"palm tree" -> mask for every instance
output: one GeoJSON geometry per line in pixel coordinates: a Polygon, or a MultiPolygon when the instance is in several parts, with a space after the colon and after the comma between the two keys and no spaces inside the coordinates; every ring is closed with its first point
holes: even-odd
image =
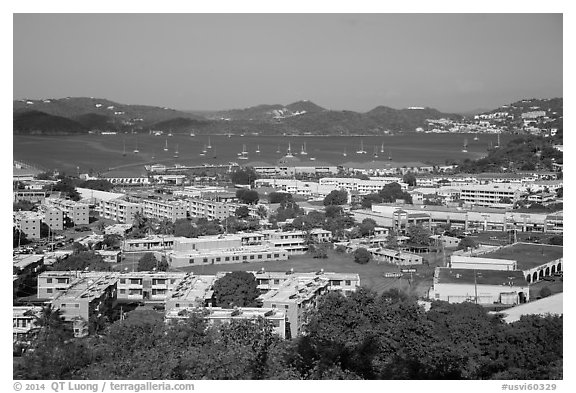
{"type": "Polygon", "coordinates": [[[97,225],[97,228],[103,235],[106,225],[103,221],[100,220],[97,225]]]}
{"type": "Polygon", "coordinates": [[[256,211],[256,214],[262,219],[263,219],[267,218],[268,214],[268,212],[265,206],[261,205],[259,205],[256,211]]]}
{"type": "Polygon", "coordinates": [[[133,225],[139,229],[143,228],[147,219],[143,214],[141,211],[138,211],[134,214],[133,219],[133,225]]]}
{"type": "Polygon", "coordinates": [[[157,220],[153,218],[149,219],[150,218],[145,218],[144,224],[143,227],[149,236],[150,234],[158,232],[158,224],[157,220]]]}

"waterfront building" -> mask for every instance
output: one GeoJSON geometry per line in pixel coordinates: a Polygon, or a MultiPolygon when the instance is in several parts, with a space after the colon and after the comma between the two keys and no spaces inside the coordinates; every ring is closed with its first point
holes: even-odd
{"type": "Polygon", "coordinates": [[[99,206],[98,210],[102,217],[108,219],[113,220],[119,223],[132,224],[135,214],[142,211],[141,204],[131,202],[118,198],[114,199],[106,200],[101,200],[99,206]]]}
{"type": "Polygon", "coordinates": [[[179,219],[183,219],[187,218],[188,203],[181,201],[168,201],[164,200],[142,199],[139,204],[142,208],[144,216],[160,220],[167,219],[173,222],[179,219]]]}

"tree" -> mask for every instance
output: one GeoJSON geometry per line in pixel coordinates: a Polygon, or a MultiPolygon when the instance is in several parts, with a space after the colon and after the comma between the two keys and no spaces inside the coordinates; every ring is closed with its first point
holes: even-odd
{"type": "Polygon", "coordinates": [[[557,189],[556,192],[558,198],[563,198],[563,187],[561,187],[557,189]]]}
{"type": "Polygon", "coordinates": [[[337,244],[335,248],[336,253],[341,254],[345,253],[346,251],[346,247],[344,245],[340,244],[337,244]]]}
{"type": "Polygon", "coordinates": [[[21,200],[13,204],[13,211],[32,211],[35,209],[35,205],[32,203],[28,201],[24,200],[21,200]]]}
{"type": "Polygon", "coordinates": [[[80,184],[79,187],[84,188],[86,188],[96,190],[104,191],[108,192],[115,186],[107,180],[101,179],[97,179],[95,180],[87,180],[80,184]]]}
{"type": "Polygon", "coordinates": [[[137,269],[139,271],[152,271],[153,269],[158,267],[158,262],[156,258],[153,253],[146,253],[139,259],[137,269]]]}
{"type": "Polygon", "coordinates": [[[107,234],[109,235],[104,235],[104,238],[102,242],[106,249],[116,249],[120,248],[121,242],[121,236],[116,234],[107,234]]]}
{"type": "Polygon", "coordinates": [[[181,237],[186,237],[190,238],[198,236],[198,231],[192,224],[190,220],[186,219],[177,219],[174,224],[174,236],[181,237]]]}
{"type": "Polygon", "coordinates": [[[415,245],[422,246],[426,246],[430,245],[430,234],[431,236],[430,230],[424,227],[420,224],[416,225],[413,224],[408,227],[407,235],[410,239],[410,242],[415,245]]]}
{"type": "Polygon", "coordinates": [[[27,237],[25,233],[14,227],[13,230],[13,248],[18,247],[30,243],[31,241],[27,239],[27,237]]]}
{"type": "Polygon", "coordinates": [[[256,212],[256,213],[260,219],[266,219],[268,215],[268,209],[263,205],[258,205],[256,212]]]}
{"type": "Polygon", "coordinates": [[[408,186],[416,186],[417,182],[415,175],[411,172],[410,171],[406,173],[405,173],[403,177],[403,182],[408,184],[408,186]]]}
{"type": "Polygon", "coordinates": [[[476,248],[477,246],[476,242],[470,237],[465,237],[461,239],[458,245],[458,249],[460,250],[464,250],[476,248]]]}
{"type": "Polygon", "coordinates": [[[67,271],[65,270],[81,271],[85,270],[90,271],[110,271],[111,267],[109,263],[105,262],[101,256],[93,251],[79,251],[79,252],[71,255],[67,258],[59,261],[53,264],[53,269],[56,270],[67,271]]]}
{"type": "Polygon", "coordinates": [[[75,201],[80,201],[80,196],[76,189],[75,183],[72,179],[67,177],[61,180],[57,183],[51,187],[52,190],[62,192],[72,200],[75,201]]]}
{"type": "Polygon", "coordinates": [[[214,285],[214,296],[217,306],[225,308],[240,307],[254,307],[258,304],[256,300],[260,294],[255,277],[251,273],[240,271],[234,271],[217,280],[214,285]]]}
{"type": "Polygon", "coordinates": [[[240,168],[233,172],[230,176],[231,181],[233,184],[244,185],[253,185],[254,181],[258,179],[258,176],[254,168],[250,167],[246,167],[244,168],[240,168]]]}
{"type": "Polygon", "coordinates": [[[499,201],[499,203],[506,204],[511,204],[514,202],[508,197],[502,197],[499,201]]]}
{"type": "Polygon", "coordinates": [[[162,255],[161,259],[158,263],[157,268],[158,271],[168,271],[169,267],[169,265],[166,255],[162,255]]]}
{"type": "Polygon", "coordinates": [[[269,203],[273,204],[285,202],[293,202],[293,198],[292,194],[285,192],[279,192],[273,191],[268,195],[268,199],[269,203]]]}
{"type": "Polygon", "coordinates": [[[43,222],[41,222],[40,225],[40,236],[41,238],[45,238],[49,236],[51,232],[49,225],[43,222]]]}
{"type": "Polygon", "coordinates": [[[243,219],[249,217],[250,213],[250,212],[247,206],[241,206],[236,209],[235,214],[238,219],[243,219]]]}
{"type": "Polygon", "coordinates": [[[343,209],[341,206],[337,205],[327,205],[324,210],[325,212],[325,216],[328,218],[335,218],[343,215],[344,213],[343,209]]]}
{"type": "Polygon", "coordinates": [[[563,245],[563,236],[559,235],[554,235],[556,236],[552,236],[549,240],[549,244],[556,245],[563,245]]]}
{"type": "Polygon", "coordinates": [[[241,203],[250,204],[256,204],[259,200],[259,195],[257,191],[241,188],[243,189],[238,189],[236,192],[236,196],[239,200],[241,203]]]}
{"type": "Polygon", "coordinates": [[[399,199],[403,199],[407,203],[412,204],[412,197],[406,192],[402,191],[401,185],[395,182],[391,183],[385,185],[377,194],[382,198],[382,202],[388,203],[392,203],[399,199]]]}
{"type": "Polygon", "coordinates": [[[360,247],[355,250],[353,254],[354,258],[354,262],[358,263],[359,264],[366,264],[372,259],[372,255],[371,254],[366,248],[360,247]]]}
{"type": "Polygon", "coordinates": [[[374,230],[376,226],[376,221],[370,218],[365,218],[359,226],[359,230],[361,238],[362,237],[369,236],[370,234],[374,234],[374,230]]]}
{"type": "Polygon", "coordinates": [[[324,259],[328,258],[328,251],[331,247],[332,243],[320,243],[318,244],[311,244],[310,243],[308,252],[312,255],[313,258],[324,259]]]}
{"type": "Polygon", "coordinates": [[[325,197],[323,202],[324,206],[335,205],[343,205],[347,204],[348,196],[348,194],[346,190],[333,190],[325,197]]]}

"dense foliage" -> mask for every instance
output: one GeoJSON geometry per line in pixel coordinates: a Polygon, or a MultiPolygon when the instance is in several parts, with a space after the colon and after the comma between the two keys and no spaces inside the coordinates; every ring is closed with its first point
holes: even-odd
{"type": "Polygon", "coordinates": [[[397,201],[395,200],[404,200],[405,203],[412,204],[412,198],[410,194],[402,190],[400,184],[396,183],[389,183],[384,186],[379,192],[371,194],[365,195],[362,201],[362,206],[365,208],[370,208],[373,203],[392,203],[397,201]]]}
{"type": "Polygon", "coordinates": [[[325,206],[336,205],[344,205],[347,203],[348,199],[348,194],[346,190],[333,190],[324,198],[323,203],[325,206]]]}
{"type": "Polygon", "coordinates": [[[227,274],[223,277],[217,280],[214,285],[214,295],[217,306],[226,308],[239,307],[253,307],[257,305],[256,299],[260,295],[255,278],[253,274],[241,271],[236,271],[227,274]]]}
{"type": "Polygon", "coordinates": [[[34,351],[28,351],[14,367],[14,379],[544,379],[562,379],[563,318],[558,316],[526,316],[511,324],[505,324],[498,315],[490,315],[480,306],[469,303],[457,304],[433,302],[428,313],[412,298],[393,289],[380,295],[370,290],[361,289],[347,297],[333,291],[321,298],[317,308],[307,312],[306,335],[283,341],[274,335],[270,325],[262,319],[238,321],[218,326],[209,326],[196,315],[182,323],[165,325],[161,314],[130,312],[127,319],[110,324],[103,335],[80,340],[70,340],[70,334],[52,310],[44,313],[39,322],[46,327],[39,336],[34,351]]]}

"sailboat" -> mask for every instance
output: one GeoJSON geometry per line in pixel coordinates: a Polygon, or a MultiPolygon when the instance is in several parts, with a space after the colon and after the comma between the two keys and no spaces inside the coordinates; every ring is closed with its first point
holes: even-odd
{"type": "Polygon", "coordinates": [[[343,156],[346,157],[347,156],[346,147],[344,147],[344,149],[343,156]]]}
{"type": "Polygon", "coordinates": [[[306,150],[306,144],[305,141],[302,147],[301,153],[299,154],[303,155],[307,155],[308,154],[306,150]]]}
{"type": "Polygon", "coordinates": [[[361,140],[361,143],[360,150],[359,150],[355,153],[360,154],[366,154],[366,150],[365,152],[363,145],[363,140],[361,140]]]}
{"type": "Polygon", "coordinates": [[[176,158],[180,157],[179,156],[178,147],[178,145],[176,145],[176,149],[173,157],[176,158]]]}
{"type": "Polygon", "coordinates": [[[137,138],[136,140],[136,146],[133,152],[136,154],[139,153],[138,144],[137,138]]]}
{"type": "Polygon", "coordinates": [[[260,153],[260,149],[258,144],[257,147],[257,148],[255,152],[258,154],[260,153]]]}
{"type": "Polygon", "coordinates": [[[381,146],[380,153],[384,153],[384,145],[382,142],[381,146]]]}
{"type": "Polygon", "coordinates": [[[375,145],[374,150],[373,157],[376,158],[378,158],[378,151],[376,146],[375,145]]]}
{"type": "Polygon", "coordinates": [[[392,160],[391,153],[391,149],[389,149],[389,151],[388,160],[391,161],[392,160]]]}
{"type": "Polygon", "coordinates": [[[246,150],[246,146],[244,143],[243,148],[243,149],[241,153],[239,153],[239,155],[238,159],[245,160],[249,159],[248,158],[248,152],[246,150]]]}
{"type": "Polygon", "coordinates": [[[276,153],[279,153],[277,154],[281,153],[280,148],[280,146],[278,145],[276,153]]]}
{"type": "Polygon", "coordinates": [[[472,139],[475,141],[479,141],[479,138],[477,134],[476,134],[474,138],[472,139]]]}
{"type": "Polygon", "coordinates": [[[464,142],[462,152],[466,152],[464,153],[468,152],[467,148],[468,144],[467,140],[465,137],[464,142]]]}
{"type": "Polygon", "coordinates": [[[208,139],[208,146],[207,144],[206,149],[212,149],[211,143],[210,140],[210,136],[208,139]]]}
{"type": "Polygon", "coordinates": [[[165,146],[163,150],[166,151],[168,151],[168,145],[167,140],[166,138],[165,145],[165,146]]]}
{"type": "Polygon", "coordinates": [[[294,157],[292,153],[291,152],[291,146],[289,141],[289,143],[287,153],[285,157],[290,158],[294,157]]]}
{"type": "Polygon", "coordinates": [[[121,155],[126,156],[125,140],[123,140],[123,154],[121,155]]]}
{"type": "Polygon", "coordinates": [[[172,137],[173,135],[171,129],[169,133],[168,132],[168,137],[172,137]]]}
{"type": "Polygon", "coordinates": [[[204,145],[203,149],[200,154],[200,156],[204,156],[206,153],[207,152],[206,145],[204,145]]]}
{"type": "Polygon", "coordinates": [[[500,134],[497,134],[497,146],[496,144],[495,148],[499,148],[500,146],[500,134]]]}
{"type": "Polygon", "coordinates": [[[196,135],[195,134],[191,132],[190,135],[190,137],[195,137],[196,135]]]}

